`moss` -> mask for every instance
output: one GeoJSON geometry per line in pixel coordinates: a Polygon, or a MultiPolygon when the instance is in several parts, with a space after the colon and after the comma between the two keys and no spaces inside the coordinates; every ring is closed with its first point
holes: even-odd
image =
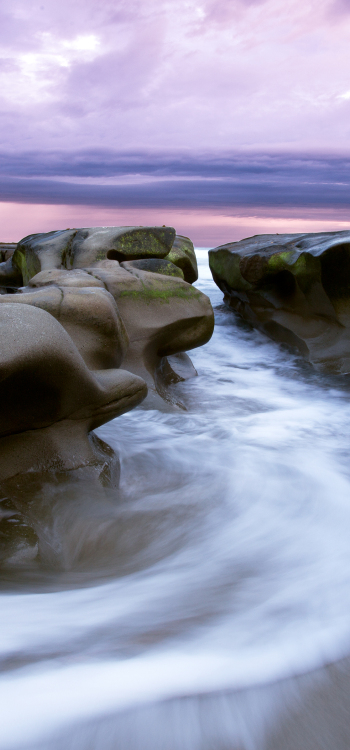
{"type": "Polygon", "coordinates": [[[134,230],[121,235],[114,244],[114,250],[125,256],[125,261],[129,258],[146,257],[152,256],[159,257],[164,257],[169,251],[175,236],[175,230],[169,227],[153,229],[144,229],[134,230]]]}
{"type": "Polygon", "coordinates": [[[224,249],[221,251],[217,251],[214,253],[209,252],[209,264],[212,271],[216,277],[226,281],[230,287],[238,291],[244,291],[252,289],[252,285],[243,278],[240,269],[240,256],[224,249]]]}
{"type": "Polygon", "coordinates": [[[106,251],[104,250],[98,250],[96,254],[96,261],[101,261],[106,259],[106,251]]]}
{"type": "Polygon", "coordinates": [[[61,252],[61,264],[64,269],[69,270],[73,269],[74,256],[73,247],[73,242],[78,231],[75,231],[69,238],[67,243],[61,252]]]}
{"type": "Polygon", "coordinates": [[[193,284],[198,278],[198,274],[197,261],[192,241],[188,238],[177,234],[172,248],[166,257],[166,259],[182,270],[186,282],[193,284]]]}
{"type": "Polygon", "coordinates": [[[23,246],[18,245],[13,256],[13,263],[15,267],[19,270],[22,275],[24,285],[27,285],[30,279],[38,273],[39,273],[41,269],[40,262],[36,255],[23,246]]]}
{"type": "Polygon", "coordinates": [[[125,290],[121,292],[119,296],[125,298],[129,298],[142,301],[149,305],[152,301],[157,301],[168,304],[173,299],[182,299],[186,300],[193,299],[199,299],[202,293],[189,285],[185,286],[179,284],[177,288],[173,286],[167,289],[160,289],[155,287],[147,286],[142,283],[142,289],[138,290],[125,290]]]}
{"type": "Polygon", "coordinates": [[[163,259],[158,259],[151,258],[147,259],[142,259],[130,261],[128,263],[128,268],[130,267],[148,272],[174,277],[176,277],[184,279],[184,275],[181,269],[172,263],[167,260],[163,259]]]}
{"type": "Polygon", "coordinates": [[[283,251],[278,253],[274,253],[267,261],[269,270],[271,272],[278,272],[282,270],[285,270],[286,266],[292,265],[295,258],[295,251],[283,251]]]}

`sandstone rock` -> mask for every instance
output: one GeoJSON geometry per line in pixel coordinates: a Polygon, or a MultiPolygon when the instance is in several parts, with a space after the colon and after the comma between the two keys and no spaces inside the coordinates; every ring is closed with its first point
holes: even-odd
{"type": "Polygon", "coordinates": [[[16,248],[16,243],[4,243],[0,242],[0,263],[5,262],[10,259],[13,255],[16,248]]]}
{"type": "Polygon", "coordinates": [[[52,269],[64,269],[68,270],[85,267],[96,262],[109,258],[120,261],[147,258],[164,258],[169,252],[172,247],[175,237],[175,230],[170,227],[96,227],[89,228],[62,230],[41,234],[30,235],[19,242],[13,255],[13,264],[22,275],[24,284],[28,283],[31,278],[40,272],[52,269]]]}
{"type": "Polygon", "coordinates": [[[71,471],[90,473],[89,478],[104,476],[109,483],[118,461],[113,451],[94,436],[91,430],[142,402],[150,386],[150,407],[164,406],[164,400],[176,403],[166,387],[197,374],[186,351],[208,341],[213,331],[213,312],[208,298],[186,281],[196,279],[196,262],[192,244],[187,238],[175,237],[175,230],[168,227],[110,227],[61,231],[32,235],[10,247],[0,246],[0,373],[2,392],[2,408],[0,416],[0,479],[2,490],[7,487],[12,497],[15,488],[27,498],[30,486],[33,490],[42,483],[45,472],[55,471],[61,478],[71,471]],[[19,475],[26,476],[25,484],[17,482],[19,475]]]}
{"type": "Polygon", "coordinates": [[[45,471],[49,469],[67,470],[93,463],[96,459],[92,444],[88,437],[88,432],[139,404],[148,392],[143,380],[123,370],[113,369],[93,372],[89,371],[70,337],[54,317],[43,310],[31,305],[3,304],[0,308],[0,338],[1,344],[0,369],[2,404],[0,419],[0,482],[25,471],[45,471]]]}
{"type": "Polygon", "coordinates": [[[192,284],[198,279],[198,273],[197,262],[193,244],[189,238],[180,235],[176,235],[172,248],[166,257],[166,259],[181,269],[183,273],[185,281],[192,284]]]}
{"type": "Polygon", "coordinates": [[[189,356],[184,351],[177,354],[162,358],[157,374],[158,378],[161,378],[161,385],[165,384],[168,385],[173,384],[190,379],[197,376],[197,372],[189,356]]]}
{"type": "MultiPolygon", "coordinates": [[[[19,242],[10,262],[15,270],[27,284],[15,294],[16,288],[7,288],[4,279],[0,302],[34,306],[44,309],[57,319],[71,337],[88,367],[93,370],[122,367],[145,378],[150,390],[149,402],[161,407],[159,395],[166,399],[166,385],[170,366],[165,358],[199,346],[210,339],[213,329],[213,313],[208,298],[185,281],[184,277],[192,281],[197,278],[197,267],[193,245],[189,239],[175,234],[175,230],[168,227],[97,227],[88,229],[72,229],[28,236],[19,242]]],[[[189,378],[195,372],[192,366],[183,369],[189,378]]]]}
{"type": "Polygon", "coordinates": [[[16,266],[14,266],[12,260],[11,256],[0,263],[0,293],[6,293],[7,289],[15,289],[21,286],[22,282],[22,275],[16,266]]]}
{"type": "Polygon", "coordinates": [[[103,283],[84,271],[79,269],[73,271],[69,271],[60,269],[52,269],[40,272],[36,276],[32,277],[28,283],[28,288],[37,288],[51,285],[55,285],[59,287],[71,287],[80,288],[95,287],[104,288],[103,283]]]}
{"type": "Polygon", "coordinates": [[[205,295],[182,279],[148,272],[130,263],[119,264],[115,261],[104,261],[86,270],[102,281],[115,299],[129,337],[130,344],[122,365],[126,369],[144,378],[149,388],[148,405],[159,406],[158,391],[164,399],[165,395],[164,388],[159,387],[163,365],[162,358],[190,350],[206,343],[211,337],[214,325],[213,311],[209,300],[205,295]]]}
{"type": "Polygon", "coordinates": [[[209,262],[214,280],[224,293],[226,302],[245,319],[274,339],[296,347],[309,361],[319,369],[336,373],[350,373],[350,231],[326,233],[277,235],[261,235],[225,245],[209,251],[209,262]]]}
{"type": "MultiPolygon", "coordinates": [[[[125,326],[112,296],[107,292],[102,283],[90,275],[85,274],[90,284],[83,287],[79,286],[70,286],[69,281],[70,272],[59,272],[68,275],[68,283],[57,287],[50,281],[49,285],[34,287],[37,277],[32,278],[34,288],[28,287],[23,289],[22,294],[0,295],[0,308],[2,303],[6,304],[27,305],[40,308],[48,312],[59,321],[70,336],[89,369],[95,370],[120,367],[127,351],[129,341],[125,326]]],[[[51,272],[41,272],[38,276],[48,274],[51,272]]]]}
{"type": "Polygon", "coordinates": [[[148,259],[128,261],[121,263],[122,267],[131,271],[133,268],[142,270],[167,276],[175,276],[184,279],[184,273],[180,268],[170,261],[166,259],[159,259],[151,258],[148,259]]]}

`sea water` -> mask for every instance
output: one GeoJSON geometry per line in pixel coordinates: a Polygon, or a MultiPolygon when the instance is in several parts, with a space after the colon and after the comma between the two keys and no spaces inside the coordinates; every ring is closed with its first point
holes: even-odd
{"type": "MultiPolygon", "coordinates": [[[[284,712],[300,702],[300,677],[350,653],[350,391],[346,382],[321,376],[290,351],[282,348],[245,324],[223,305],[222,294],[212,282],[205,250],[197,250],[201,278],[196,285],[211,298],[217,320],[213,337],[207,345],[190,353],[199,377],[171,387],[181,406],[172,412],[137,408],[96,431],[120,455],[120,490],[92,489],[88,483],[45,487],[42,502],[51,508],[42,525],[43,571],[31,577],[30,566],[20,585],[10,586],[8,577],[0,595],[0,750],[253,750],[269,748],[271,732],[284,712]]],[[[301,740],[300,750],[329,747],[317,738],[301,740]]]]}

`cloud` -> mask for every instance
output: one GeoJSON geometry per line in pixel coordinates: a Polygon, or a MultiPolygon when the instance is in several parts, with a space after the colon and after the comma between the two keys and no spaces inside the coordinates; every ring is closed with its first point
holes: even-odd
{"type": "Polygon", "coordinates": [[[135,208],[223,209],[232,210],[244,207],[259,208],[277,207],[324,208],[350,208],[350,156],[321,156],[313,154],[281,154],[203,153],[195,156],[189,151],[171,153],[148,151],[121,152],[99,149],[71,153],[57,151],[45,153],[27,152],[16,154],[0,153],[0,201],[32,203],[90,205],[102,207],[135,208]]]}
{"type": "Polygon", "coordinates": [[[0,23],[3,33],[0,61],[0,149],[21,152],[26,150],[54,152],[105,149],[115,152],[158,149],[198,152],[221,149],[226,152],[245,147],[266,152],[278,145],[281,150],[331,149],[335,143],[339,149],[346,150],[350,135],[350,100],[343,95],[349,90],[350,74],[349,41],[350,17],[343,15],[330,23],[327,14],[334,5],[333,0],[284,0],[179,0],[176,4],[167,0],[106,0],[102,3],[90,0],[40,0],[35,5],[24,0],[0,1],[0,23]]]}

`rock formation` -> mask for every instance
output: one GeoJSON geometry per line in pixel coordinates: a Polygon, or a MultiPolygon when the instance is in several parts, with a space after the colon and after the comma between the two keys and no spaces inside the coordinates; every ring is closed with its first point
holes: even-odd
{"type": "Polygon", "coordinates": [[[54,468],[61,471],[95,464],[101,469],[101,448],[88,433],[96,427],[140,403],[149,391],[149,407],[155,407],[171,401],[166,385],[194,376],[195,370],[185,351],[209,341],[213,328],[213,312],[208,298],[190,285],[197,277],[196,261],[192,243],[169,227],[109,227],[59,231],[27,236],[15,246],[0,246],[0,304],[2,413],[0,420],[0,482],[25,471],[39,472],[54,468]]]}
{"type": "Polygon", "coordinates": [[[224,293],[226,302],[247,321],[275,340],[291,345],[320,370],[336,373],[350,373],[350,231],[328,233],[269,235],[262,235],[221,246],[209,251],[209,262],[214,280],[224,293]]]}
{"type": "Polygon", "coordinates": [[[147,394],[147,387],[142,379],[122,369],[97,370],[93,372],[88,369],[69,335],[52,315],[34,306],[6,304],[0,306],[1,351],[0,364],[2,404],[0,418],[0,481],[27,470],[38,472],[50,469],[63,470],[73,469],[96,462],[96,456],[88,432],[139,404],[147,394]]]}

